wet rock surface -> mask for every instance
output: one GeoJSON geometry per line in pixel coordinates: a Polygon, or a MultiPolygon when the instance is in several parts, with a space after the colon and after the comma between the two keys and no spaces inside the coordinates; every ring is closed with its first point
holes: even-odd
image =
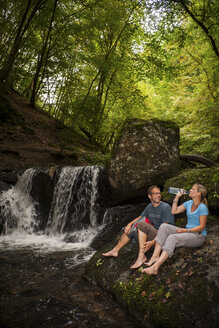
{"type": "Polygon", "coordinates": [[[132,328],[141,327],[132,316],[119,306],[112,296],[98,287],[89,283],[82,278],[84,271],[83,265],[76,267],[72,265],[72,258],[75,254],[71,252],[61,252],[44,255],[36,254],[30,250],[18,251],[1,251],[0,256],[1,275],[0,276],[0,326],[6,328],[22,328],[26,327],[41,328],[80,328],[118,328],[123,327],[132,328]]]}
{"type": "MultiPolygon", "coordinates": [[[[102,254],[113,247],[118,240],[117,237],[99,251],[94,254],[90,261],[86,264],[85,275],[90,281],[95,281],[106,290],[110,291],[116,298],[118,302],[124,306],[128,307],[129,311],[146,327],[161,327],[165,328],[182,327],[211,328],[216,328],[219,324],[219,224],[216,219],[208,222],[208,235],[205,244],[199,248],[180,248],[176,249],[173,257],[167,260],[160,269],[158,275],[149,276],[140,272],[142,268],[135,270],[131,270],[130,265],[137,259],[138,248],[136,244],[125,246],[120,252],[118,258],[105,258],[102,254]]],[[[148,252],[147,257],[150,258],[152,252],[148,252]]],[[[182,226],[181,222],[177,221],[177,225],[182,226]]]]}
{"type": "Polygon", "coordinates": [[[18,173],[14,171],[8,170],[1,170],[0,168],[0,181],[1,181],[8,184],[9,185],[15,185],[17,183],[18,177],[18,173]]]}
{"type": "Polygon", "coordinates": [[[105,227],[99,232],[92,242],[91,246],[96,250],[97,250],[103,247],[108,243],[112,241],[112,237],[116,235],[121,232],[121,229],[134,219],[140,215],[144,209],[146,207],[147,203],[137,203],[139,204],[134,204],[119,206],[112,207],[107,209],[104,216],[105,227]]]}

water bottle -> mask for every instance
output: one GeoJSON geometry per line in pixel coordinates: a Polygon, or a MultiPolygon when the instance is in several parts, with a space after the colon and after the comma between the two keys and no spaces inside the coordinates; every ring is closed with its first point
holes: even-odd
{"type": "Polygon", "coordinates": [[[168,193],[175,194],[177,194],[179,192],[183,192],[183,194],[189,194],[190,192],[191,191],[187,191],[185,190],[180,188],[170,187],[168,189],[168,193]]]}

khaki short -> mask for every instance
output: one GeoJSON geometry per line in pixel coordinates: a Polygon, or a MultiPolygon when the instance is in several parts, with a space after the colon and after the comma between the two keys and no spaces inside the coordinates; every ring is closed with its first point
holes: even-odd
{"type": "Polygon", "coordinates": [[[139,222],[137,226],[137,229],[141,230],[143,232],[147,235],[147,241],[151,241],[154,240],[157,234],[157,229],[154,228],[154,226],[148,223],[144,222],[139,222]]]}

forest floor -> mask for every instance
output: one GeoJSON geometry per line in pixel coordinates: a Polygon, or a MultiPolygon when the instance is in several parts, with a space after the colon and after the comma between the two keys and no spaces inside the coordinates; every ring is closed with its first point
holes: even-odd
{"type": "MultiPolygon", "coordinates": [[[[10,109],[13,113],[12,119],[1,120],[0,125],[0,169],[5,170],[21,170],[30,167],[42,166],[71,165],[84,165],[91,164],[98,151],[93,149],[92,145],[88,139],[72,129],[67,127],[59,121],[52,118],[49,114],[38,107],[34,110],[30,105],[29,101],[21,96],[13,90],[11,90],[8,98],[10,105],[10,109]]],[[[0,104],[0,113],[2,110],[2,104],[0,104]]]]}

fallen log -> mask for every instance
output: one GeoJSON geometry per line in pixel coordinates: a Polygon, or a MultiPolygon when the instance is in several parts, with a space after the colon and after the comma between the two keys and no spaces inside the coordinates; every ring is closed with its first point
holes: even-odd
{"type": "Polygon", "coordinates": [[[196,162],[201,163],[207,166],[208,167],[214,167],[219,165],[215,162],[205,157],[197,155],[183,154],[184,155],[180,155],[180,159],[185,161],[192,162],[196,162]]]}

